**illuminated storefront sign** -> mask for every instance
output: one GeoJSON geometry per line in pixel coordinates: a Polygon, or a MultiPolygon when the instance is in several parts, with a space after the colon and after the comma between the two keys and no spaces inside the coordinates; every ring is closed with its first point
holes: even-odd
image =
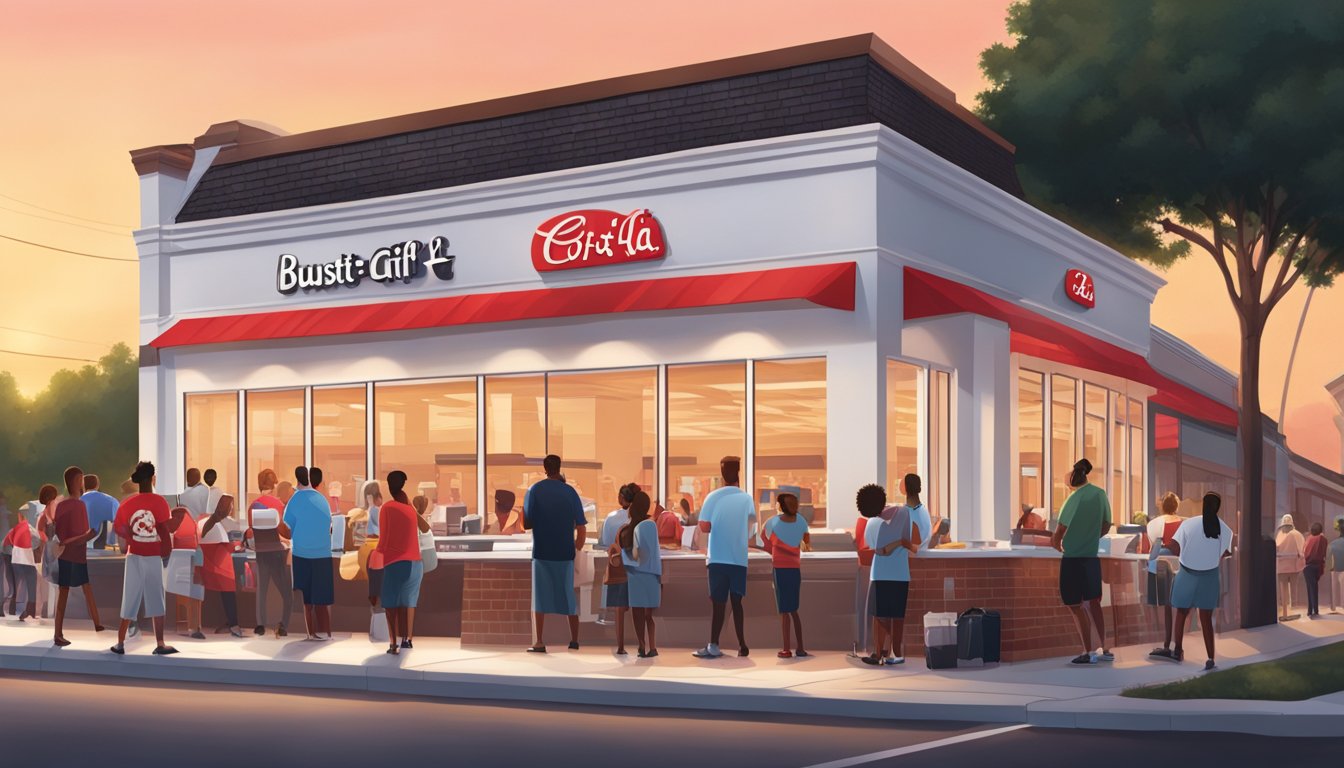
{"type": "Polygon", "coordinates": [[[379,248],[367,259],[353,253],[343,254],[332,261],[310,264],[301,264],[296,256],[284,253],[278,258],[276,286],[280,294],[291,295],[301,289],[305,291],[357,286],[365,279],[389,285],[397,281],[407,284],[431,271],[438,279],[446,281],[453,279],[455,256],[447,253],[449,242],[446,237],[436,236],[426,244],[414,239],[379,248]]]}
{"type": "Polygon", "coordinates": [[[661,225],[647,209],[638,209],[627,214],[606,210],[582,210],[563,213],[544,222],[534,233],[531,250],[533,264],[538,273],[660,259],[667,255],[661,225]]]}
{"type": "Polygon", "coordinates": [[[1095,287],[1093,279],[1089,274],[1077,269],[1071,269],[1066,273],[1065,286],[1066,293],[1071,300],[1085,307],[1090,309],[1095,307],[1095,287]]]}

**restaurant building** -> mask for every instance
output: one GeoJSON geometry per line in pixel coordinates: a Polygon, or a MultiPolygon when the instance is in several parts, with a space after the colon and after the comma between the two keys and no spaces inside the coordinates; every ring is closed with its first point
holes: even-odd
{"type": "MultiPolygon", "coordinates": [[[[164,491],[176,492],[186,466],[216,468],[222,486],[255,498],[258,470],[319,464],[340,512],[357,506],[360,483],[399,468],[431,502],[446,542],[477,514],[489,540],[497,491],[523,495],[548,452],[564,456],[567,477],[597,516],[615,508],[617,487],[636,480],[669,507],[685,498],[693,511],[716,484],[720,456],[742,455],[746,489],[765,504],[780,489],[796,490],[817,529],[853,529],[857,488],[882,481],[894,497],[905,472],[923,475],[929,504],[967,549],[933,553],[918,564],[911,613],[982,605],[1004,609],[1007,658],[1047,656],[1071,645],[1067,615],[1032,587],[1053,586],[1054,552],[1007,545],[1024,508],[1053,522],[1067,493],[1067,469],[1086,455],[1123,525],[1151,508],[1162,491],[1236,490],[1235,418],[1224,372],[1149,322],[1161,277],[1024,202],[1011,146],[954,101],[954,95],[872,35],[867,35],[294,135],[249,121],[220,122],[190,144],[156,146],[131,153],[142,184],[140,453],[158,463],[164,491]]],[[[459,632],[467,642],[514,642],[527,633],[526,596],[499,583],[521,573],[528,553],[463,552],[459,632]]],[[[1119,547],[1107,570],[1108,601],[1132,641],[1149,636],[1139,612],[1142,562],[1119,547]]],[[[852,582],[855,558],[846,546],[811,554],[818,581],[852,582]]]]}

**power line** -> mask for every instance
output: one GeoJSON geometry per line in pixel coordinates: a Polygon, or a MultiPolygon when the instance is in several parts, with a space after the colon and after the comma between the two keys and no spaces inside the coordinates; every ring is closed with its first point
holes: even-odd
{"type": "Polygon", "coordinates": [[[0,206],[0,210],[4,210],[34,218],[80,228],[98,233],[119,236],[128,236],[129,233],[124,231],[114,232],[107,229],[101,228],[41,215],[4,206],[0,206]]]}
{"type": "Polygon", "coordinates": [[[0,325],[0,330],[5,330],[9,331],[29,334],[59,340],[103,346],[112,347],[113,342],[101,342],[49,334],[20,328],[0,325]]]}
{"type": "Polygon", "coordinates": [[[23,352],[14,350],[0,349],[0,353],[25,356],[39,358],[96,363],[97,360],[87,358],[60,356],[23,352]]]}
{"type": "Polygon", "coordinates": [[[106,256],[70,250],[0,234],[0,239],[3,239],[49,250],[85,257],[102,260],[122,262],[138,262],[138,259],[132,259],[106,256]]]}
{"type": "Polygon", "coordinates": [[[66,213],[34,204],[21,199],[6,195],[0,193],[0,198],[10,200],[24,205],[51,213],[55,213],[59,215],[84,221],[128,230],[132,227],[121,224],[95,220],[66,213]]]}

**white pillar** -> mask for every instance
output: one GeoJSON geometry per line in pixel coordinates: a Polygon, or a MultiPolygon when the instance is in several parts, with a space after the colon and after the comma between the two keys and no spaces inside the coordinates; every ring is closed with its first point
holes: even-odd
{"type": "Polygon", "coordinates": [[[886,459],[884,438],[885,388],[883,384],[885,370],[875,344],[871,342],[861,342],[830,349],[827,359],[827,527],[853,529],[858,516],[853,497],[861,486],[871,483],[884,484],[886,459]]]}

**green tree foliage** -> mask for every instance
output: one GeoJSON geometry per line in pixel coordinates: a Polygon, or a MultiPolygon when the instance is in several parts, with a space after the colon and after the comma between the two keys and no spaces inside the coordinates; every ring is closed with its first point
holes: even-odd
{"type": "Polygon", "coordinates": [[[982,53],[981,66],[993,86],[978,96],[981,118],[1016,145],[1020,177],[1033,203],[1132,256],[1163,265],[1192,254],[1215,261],[1239,319],[1243,339],[1239,396],[1244,490],[1240,525],[1242,621],[1247,626],[1273,622],[1272,578],[1260,572],[1265,561],[1263,478],[1263,428],[1259,393],[1261,336],[1270,313],[1295,283],[1328,284],[1344,264],[1344,3],[1304,0],[1033,0],[1012,5],[1007,22],[1015,44],[994,46],[982,53]]]}
{"type": "Polygon", "coordinates": [[[29,401],[19,393],[12,374],[0,371],[0,487],[11,510],[37,496],[38,487],[47,482],[63,488],[63,469],[73,464],[101,478],[103,490],[118,496],[120,485],[135,464],[138,441],[137,360],[127,345],[117,344],[95,364],[76,370],[62,370],[53,375],[46,389],[29,401]]]}

